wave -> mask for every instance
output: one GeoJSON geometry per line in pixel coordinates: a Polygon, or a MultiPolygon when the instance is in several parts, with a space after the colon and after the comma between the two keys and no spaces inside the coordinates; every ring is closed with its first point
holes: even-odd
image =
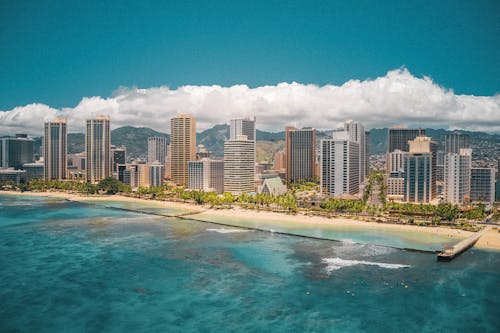
{"type": "Polygon", "coordinates": [[[233,233],[250,232],[254,230],[242,229],[235,229],[221,228],[215,229],[211,228],[213,229],[207,229],[205,230],[210,231],[224,234],[229,233],[233,233]]]}
{"type": "Polygon", "coordinates": [[[349,260],[338,258],[322,258],[322,262],[327,264],[326,271],[330,273],[330,272],[334,270],[338,270],[342,268],[347,267],[358,265],[364,265],[377,266],[382,268],[393,269],[406,268],[411,267],[410,265],[398,264],[383,263],[379,262],[374,262],[358,260],[349,260]]]}

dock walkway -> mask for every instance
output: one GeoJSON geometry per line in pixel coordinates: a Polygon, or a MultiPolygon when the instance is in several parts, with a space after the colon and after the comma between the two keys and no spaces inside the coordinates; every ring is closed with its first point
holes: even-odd
{"type": "Polygon", "coordinates": [[[474,245],[479,239],[482,236],[492,228],[491,226],[487,226],[482,230],[477,232],[465,239],[461,241],[453,246],[449,247],[444,247],[442,251],[437,255],[437,261],[450,261],[474,245]]]}

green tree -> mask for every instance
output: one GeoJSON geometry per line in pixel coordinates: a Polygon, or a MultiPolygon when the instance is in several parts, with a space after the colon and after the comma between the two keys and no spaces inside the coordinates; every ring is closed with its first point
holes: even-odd
{"type": "Polygon", "coordinates": [[[118,180],[112,177],[106,177],[99,182],[97,188],[100,190],[104,190],[108,194],[115,194],[120,192],[121,186],[121,182],[118,180]]]}

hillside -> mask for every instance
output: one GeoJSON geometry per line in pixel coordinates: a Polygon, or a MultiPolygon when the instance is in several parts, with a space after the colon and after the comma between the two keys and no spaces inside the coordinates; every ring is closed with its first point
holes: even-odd
{"type": "MultiPolygon", "coordinates": [[[[127,126],[115,129],[111,133],[111,140],[113,145],[121,146],[122,145],[126,146],[128,154],[133,157],[145,157],[147,153],[147,143],[148,137],[157,136],[166,137],[168,143],[170,139],[170,135],[153,130],[149,128],[142,128],[127,126]]],[[[285,131],[275,133],[257,130],[257,161],[272,161],[275,152],[284,148],[285,131]]],[[[203,144],[208,150],[212,151],[215,157],[222,158],[224,142],[229,136],[229,126],[226,124],[220,124],[205,130],[197,134],[197,144],[203,144]]],[[[481,158],[485,155],[490,158],[497,158],[499,149],[495,147],[500,145],[500,134],[490,134],[479,132],[459,131],[470,135],[475,157],[481,158]]],[[[370,150],[371,154],[382,154],[386,152],[387,142],[387,128],[370,130],[370,150]]],[[[75,153],[84,151],[84,134],[80,133],[70,133],[68,136],[68,153],[75,153]]],[[[426,129],[426,133],[436,141],[443,141],[445,135],[452,131],[440,129],[426,129]]],[[[329,137],[330,131],[317,131],[317,141],[329,137]]],[[[39,137],[35,139],[35,152],[39,153],[42,139],[39,137]]]]}

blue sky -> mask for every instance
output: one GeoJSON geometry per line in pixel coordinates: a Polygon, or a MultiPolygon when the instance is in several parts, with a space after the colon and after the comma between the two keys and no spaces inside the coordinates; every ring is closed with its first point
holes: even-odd
{"type": "Polygon", "coordinates": [[[375,78],[404,65],[417,77],[428,75],[438,84],[453,89],[457,94],[490,95],[500,92],[500,1],[236,1],[0,1],[0,111],[31,103],[44,103],[56,108],[74,106],[85,96],[109,96],[120,86],[145,88],[163,85],[173,88],[184,85],[223,85],[245,84],[254,87],[294,81],[322,85],[330,83],[338,85],[352,79],[375,78]]]}

